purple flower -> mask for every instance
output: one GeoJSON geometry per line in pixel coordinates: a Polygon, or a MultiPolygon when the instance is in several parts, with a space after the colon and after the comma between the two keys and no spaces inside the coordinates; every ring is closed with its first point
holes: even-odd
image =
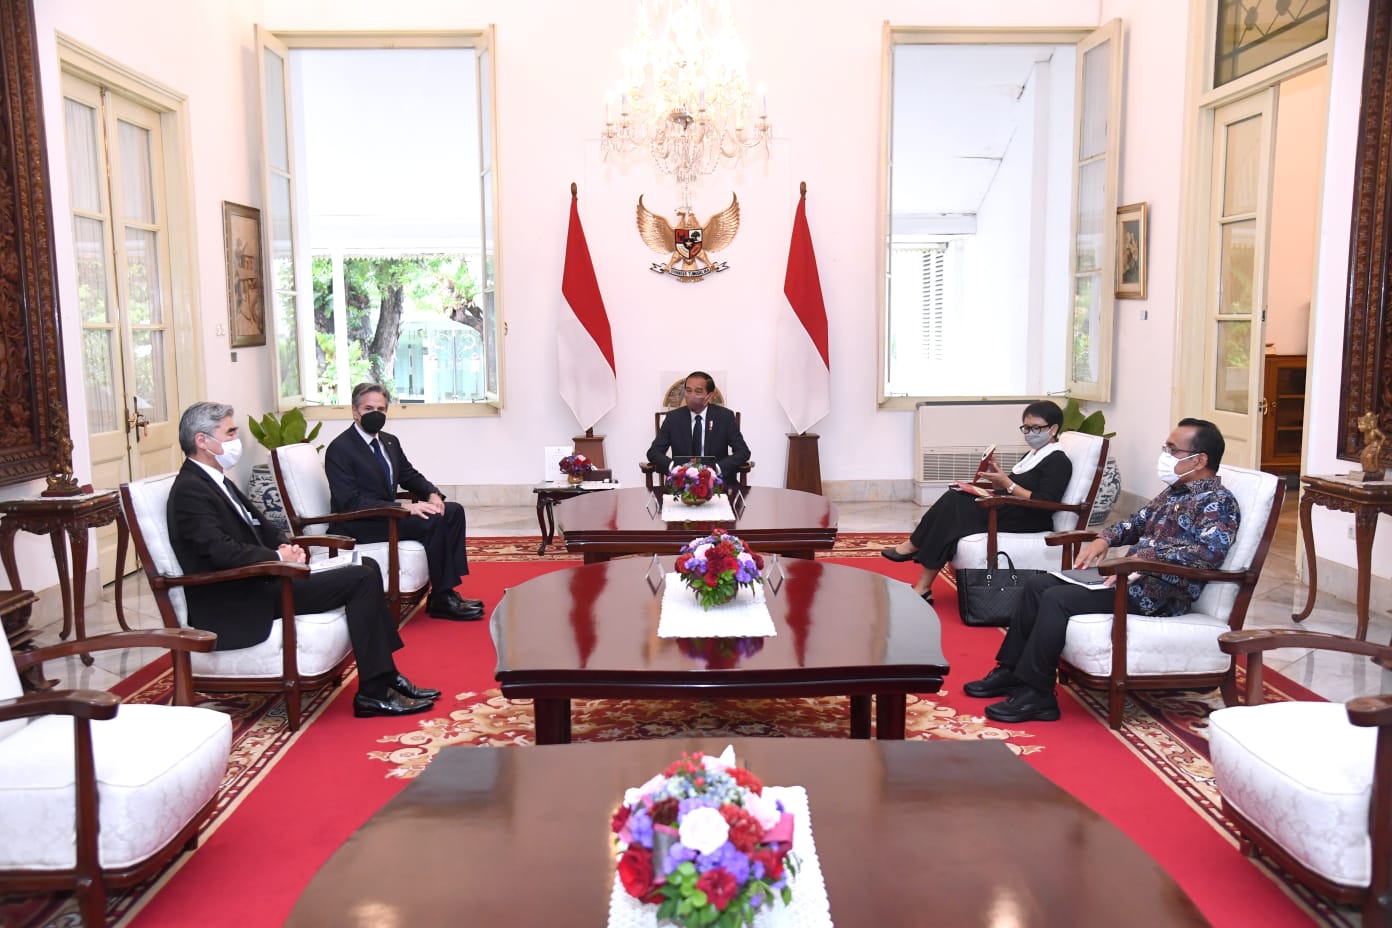
{"type": "Polygon", "coordinates": [[[636,843],[648,848],[653,846],[653,823],[649,811],[644,807],[635,808],[627,821],[627,827],[636,843]]]}
{"type": "Polygon", "coordinates": [[[680,800],[678,814],[679,820],[685,817],[689,812],[699,808],[718,808],[722,803],[720,798],[712,796],[698,796],[680,800]]]}
{"type": "Polygon", "coordinates": [[[666,856],[659,864],[660,873],[664,876],[670,875],[681,863],[696,860],[697,852],[693,849],[687,847],[679,842],[671,846],[666,856]]]}
{"type": "Polygon", "coordinates": [[[724,868],[733,876],[738,884],[744,884],[748,879],[750,867],[748,858],[728,841],[709,854],[699,855],[697,859],[697,870],[703,873],[716,868],[724,868]]]}

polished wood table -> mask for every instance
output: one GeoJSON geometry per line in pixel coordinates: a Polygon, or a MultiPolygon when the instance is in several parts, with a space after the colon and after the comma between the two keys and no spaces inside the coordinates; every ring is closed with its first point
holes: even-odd
{"type": "MultiPolygon", "coordinates": [[[[121,629],[130,630],[125,620],[122,590],[124,565],[129,533],[121,511],[118,490],[92,491],[67,497],[34,497],[0,500],[0,555],[12,590],[21,586],[14,548],[14,537],[19,531],[49,535],[56,564],[63,610],[63,625],[59,638],[66,639],[75,628],[75,640],[85,639],[85,589],[88,558],[88,530],[115,522],[117,526],[117,553],[115,587],[116,614],[121,629]],[[68,550],[62,541],[65,533],[71,548],[72,568],[69,572],[68,550]]],[[[82,654],[83,663],[90,665],[93,661],[91,654],[82,654]]]]}
{"type": "Polygon", "coordinates": [[[1334,510],[1354,513],[1357,575],[1356,610],[1358,640],[1365,640],[1368,626],[1371,574],[1371,557],[1378,516],[1382,513],[1392,514],[1392,481],[1360,482],[1336,475],[1326,476],[1303,475],[1299,515],[1303,541],[1308,588],[1307,601],[1302,611],[1291,615],[1294,621],[1301,622],[1311,614],[1317,594],[1317,575],[1314,540],[1311,525],[1311,511],[1315,504],[1334,510]]]}
{"type": "Polygon", "coordinates": [[[537,744],[567,743],[570,738],[570,700],[576,698],[752,698],[849,696],[851,738],[869,738],[871,697],[875,699],[876,734],[880,738],[904,738],[907,693],[937,693],[950,668],[941,648],[941,631],[936,612],[906,585],[870,571],[811,560],[781,561],[776,571],[766,558],[766,598],[777,636],[733,640],[722,661],[687,655],[682,644],[711,639],[662,638],[657,635],[662,589],[652,579],[673,570],[673,558],[632,558],[553,571],[509,589],[491,616],[491,631],[498,658],[496,677],[507,698],[534,700],[537,744]],[[759,644],[746,655],[734,644],[740,641],[759,644]]]}
{"type": "Polygon", "coordinates": [[[539,747],[445,747],[426,770],[354,833],[310,880],[285,924],[302,928],[332,925],[432,925],[605,926],[616,862],[608,820],[627,788],[641,784],[686,750],[716,754],[733,742],[738,759],[769,785],[807,788],[813,837],[834,924],[851,928],[921,928],[926,925],[1103,928],[1121,925],[1200,926],[1209,924],[1178,884],[1127,835],[1018,759],[1003,742],[873,742],[827,739],[693,739],[539,747]]]}
{"type": "Polygon", "coordinates": [[[535,485],[532,491],[536,497],[536,511],[541,540],[537,550],[537,556],[544,556],[547,547],[552,544],[556,530],[555,507],[558,503],[583,495],[596,492],[611,492],[618,489],[617,483],[585,484],[570,484],[566,482],[543,482],[535,485]]]}
{"type": "Polygon", "coordinates": [[[751,487],[734,506],[735,522],[700,521],[700,507],[693,508],[693,522],[663,522],[658,509],[659,498],[646,488],[626,488],[609,493],[593,494],[568,502],[558,516],[568,551],[581,553],[588,564],[621,555],[649,553],[674,554],[689,540],[720,526],[736,534],[758,551],[800,558],[813,558],[816,551],[828,551],[834,546],[837,530],[836,506],[824,497],[795,490],[767,487],[751,487]]]}

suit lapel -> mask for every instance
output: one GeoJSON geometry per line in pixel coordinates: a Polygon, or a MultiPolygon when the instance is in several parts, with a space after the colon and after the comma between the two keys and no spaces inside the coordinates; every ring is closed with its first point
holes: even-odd
{"type": "MultiPolygon", "coordinates": [[[[194,465],[196,471],[212,485],[213,490],[226,512],[230,513],[232,520],[240,529],[244,535],[258,544],[263,543],[254,526],[250,525],[228,498],[224,490],[213,477],[201,468],[194,465]]],[[[256,518],[255,511],[236,485],[232,483],[231,490],[242,505],[256,518]]]]}

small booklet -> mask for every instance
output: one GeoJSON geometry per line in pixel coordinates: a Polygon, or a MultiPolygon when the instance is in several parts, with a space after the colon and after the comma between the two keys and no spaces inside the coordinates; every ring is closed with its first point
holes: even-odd
{"type": "Polygon", "coordinates": [[[996,449],[996,444],[991,444],[980,459],[976,469],[976,476],[988,471],[988,464],[992,465],[991,470],[1000,470],[999,466],[994,459],[994,453],[996,449]]]}
{"type": "Polygon", "coordinates": [[[1093,568],[1051,571],[1051,575],[1070,583],[1092,589],[1102,589],[1107,587],[1107,578],[1100,574],[1099,569],[1093,568]]]}
{"type": "Polygon", "coordinates": [[[951,488],[964,493],[981,497],[989,497],[994,495],[990,488],[980,486],[964,481],[959,481],[951,485],[951,488]]]}

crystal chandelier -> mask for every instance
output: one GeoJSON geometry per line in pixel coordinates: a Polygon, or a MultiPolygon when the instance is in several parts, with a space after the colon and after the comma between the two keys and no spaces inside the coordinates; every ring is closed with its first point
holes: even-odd
{"type": "Polygon", "coordinates": [[[735,28],[729,0],[638,0],[638,20],[631,48],[622,51],[623,77],[618,89],[608,96],[600,149],[605,157],[646,148],[660,172],[675,177],[682,193],[680,208],[690,209],[690,186],[725,162],[739,163],[745,151],[761,145],[767,151],[771,136],[766,90],[761,86],[757,95],[757,110],[746,79],[747,51],[735,28]]]}

